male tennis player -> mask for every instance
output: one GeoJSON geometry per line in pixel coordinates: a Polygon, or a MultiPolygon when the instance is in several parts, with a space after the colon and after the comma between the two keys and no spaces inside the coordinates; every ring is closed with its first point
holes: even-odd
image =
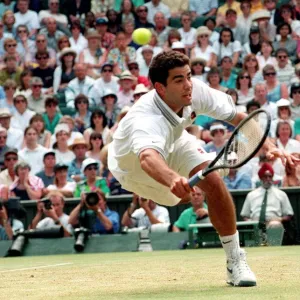
{"type": "MultiPolygon", "coordinates": [[[[188,56],[174,51],[160,53],[153,59],[149,71],[149,76],[155,89],[141,97],[119,124],[113,140],[109,147],[108,164],[109,169],[126,190],[131,191],[142,197],[153,200],[161,204],[170,206],[186,202],[192,189],[188,183],[188,178],[206,167],[211,159],[210,155],[197,145],[195,138],[186,132],[185,128],[193,123],[196,115],[205,114],[217,119],[224,120],[235,126],[247,116],[243,113],[237,113],[231,97],[224,93],[210,88],[199,80],[192,79],[188,56]]],[[[256,278],[246,262],[245,252],[239,246],[239,237],[236,227],[235,210],[232,199],[219,173],[214,171],[208,175],[197,185],[206,193],[210,218],[219,235],[227,257],[227,265],[228,283],[235,286],[256,286],[256,278]]],[[[278,149],[268,146],[269,155],[281,156],[278,149]]]]}

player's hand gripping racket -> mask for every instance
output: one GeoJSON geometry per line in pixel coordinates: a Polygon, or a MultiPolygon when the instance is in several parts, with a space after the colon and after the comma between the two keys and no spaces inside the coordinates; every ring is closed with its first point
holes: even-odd
{"type": "Polygon", "coordinates": [[[209,164],[207,168],[197,173],[189,179],[189,185],[192,187],[197,184],[200,180],[204,179],[206,175],[216,170],[223,169],[231,169],[238,168],[248,162],[259,150],[264,143],[268,135],[271,122],[271,118],[268,112],[262,109],[258,109],[253,112],[243,120],[239,124],[235,129],[227,142],[223,148],[213,161],[209,164]]]}

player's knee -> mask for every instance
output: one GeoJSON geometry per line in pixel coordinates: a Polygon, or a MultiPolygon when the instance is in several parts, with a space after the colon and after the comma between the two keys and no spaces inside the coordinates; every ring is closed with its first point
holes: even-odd
{"type": "Polygon", "coordinates": [[[220,189],[220,187],[224,186],[224,183],[222,178],[218,172],[216,171],[214,171],[206,176],[204,180],[200,183],[200,188],[207,194],[215,193],[216,191],[220,189]]]}

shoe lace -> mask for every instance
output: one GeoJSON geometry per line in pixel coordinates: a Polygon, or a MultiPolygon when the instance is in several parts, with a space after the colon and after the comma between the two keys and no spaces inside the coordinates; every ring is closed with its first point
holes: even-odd
{"type": "Polygon", "coordinates": [[[235,259],[233,262],[234,265],[236,266],[239,273],[240,274],[244,273],[245,272],[251,272],[251,271],[247,263],[246,258],[246,253],[243,251],[241,251],[238,259],[235,259]]]}

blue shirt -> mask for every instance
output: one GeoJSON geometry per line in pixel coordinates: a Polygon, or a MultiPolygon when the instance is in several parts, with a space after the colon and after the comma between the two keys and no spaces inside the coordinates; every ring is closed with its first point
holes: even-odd
{"type": "Polygon", "coordinates": [[[92,233],[106,234],[111,233],[117,233],[119,232],[120,224],[119,215],[118,213],[107,208],[104,213],[105,216],[111,221],[113,226],[112,231],[113,232],[108,232],[105,228],[103,224],[99,219],[100,218],[96,218],[95,222],[92,228],[92,233]]]}
{"type": "Polygon", "coordinates": [[[230,76],[227,81],[224,81],[224,78],[221,82],[220,85],[227,88],[234,89],[236,88],[236,83],[237,75],[232,72],[231,72],[230,76]]]}
{"type": "Polygon", "coordinates": [[[251,181],[251,177],[247,174],[243,172],[239,172],[238,170],[234,179],[232,179],[227,176],[223,178],[224,182],[229,190],[247,189],[251,189],[252,185],[251,181]]]}
{"type": "Polygon", "coordinates": [[[84,178],[84,174],[81,173],[81,167],[82,163],[78,168],[77,163],[75,158],[74,161],[73,159],[69,165],[68,172],[68,176],[70,179],[72,175],[79,175],[83,178],[82,179],[84,178]]]}

